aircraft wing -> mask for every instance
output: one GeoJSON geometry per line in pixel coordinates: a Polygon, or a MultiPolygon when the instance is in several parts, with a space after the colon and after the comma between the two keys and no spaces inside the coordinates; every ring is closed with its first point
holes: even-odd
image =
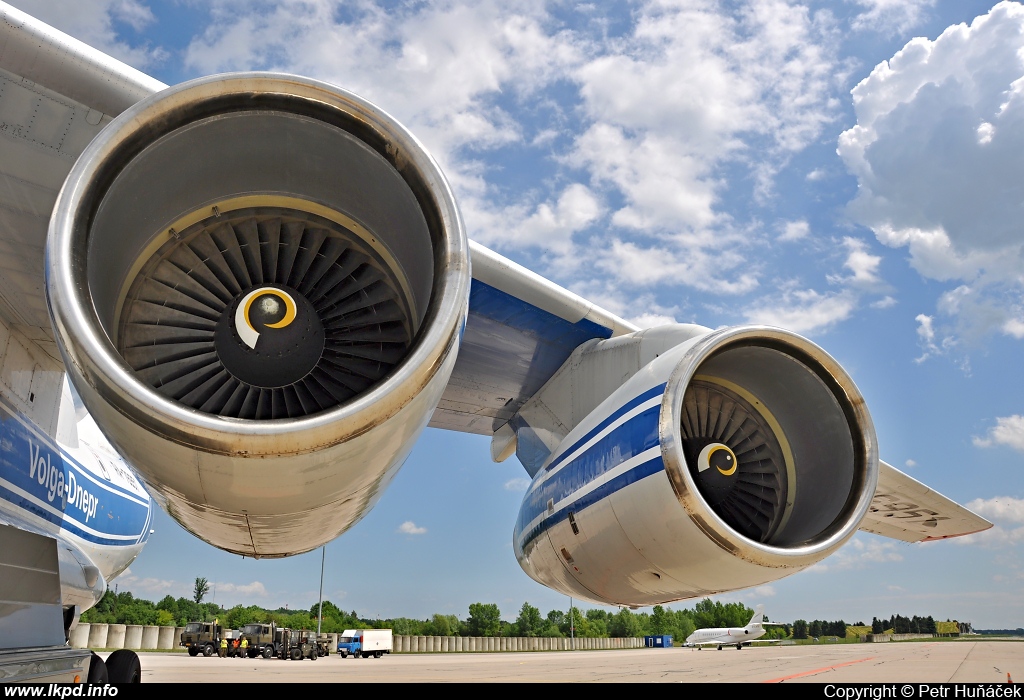
{"type": "Polygon", "coordinates": [[[112,118],[138,100],[164,87],[162,83],[52,28],[7,4],[0,3],[0,314],[59,363],[61,359],[53,342],[44,294],[43,253],[51,211],[64,180],[83,149],[112,118]]]}
{"type": "Polygon", "coordinates": [[[970,534],[992,528],[991,523],[899,470],[884,462],[880,462],[878,485],[869,512],[861,523],[860,529],[880,535],[909,542],[919,542],[943,539],[970,534]]]}
{"type": "MultiPolygon", "coordinates": [[[[0,2],[0,314],[18,326],[58,362],[60,358],[52,339],[43,288],[43,252],[51,210],[66,176],[85,146],[108,122],[140,99],[164,88],[164,84],[0,2]]],[[[581,343],[594,338],[607,338],[636,330],[634,326],[475,242],[471,247],[473,276],[469,314],[455,370],[431,421],[431,426],[489,435],[506,422],[543,385],[581,343]]]]}
{"type": "Polygon", "coordinates": [[[519,409],[555,372],[579,344],[592,339],[606,339],[640,329],[477,243],[471,243],[472,280],[468,318],[454,371],[431,421],[431,426],[487,435],[491,435],[514,415],[519,409]]]}

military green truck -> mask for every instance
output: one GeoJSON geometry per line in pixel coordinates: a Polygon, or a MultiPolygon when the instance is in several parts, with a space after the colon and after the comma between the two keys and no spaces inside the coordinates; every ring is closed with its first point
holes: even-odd
{"type": "Polygon", "coordinates": [[[186,647],[190,656],[196,656],[200,654],[210,656],[217,654],[222,639],[226,639],[228,643],[228,654],[233,656],[237,653],[232,642],[239,637],[239,631],[225,628],[221,625],[211,622],[190,622],[186,626],[181,638],[180,646],[186,647]]]}
{"type": "Polygon", "coordinates": [[[248,643],[247,655],[251,658],[262,656],[267,659],[279,656],[284,644],[284,628],[278,628],[276,623],[251,623],[240,627],[240,634],[248,643]]]}

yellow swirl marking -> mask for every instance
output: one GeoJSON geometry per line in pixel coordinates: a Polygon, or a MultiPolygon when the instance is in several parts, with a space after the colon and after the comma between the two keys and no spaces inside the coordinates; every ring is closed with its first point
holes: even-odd
{"type": "Polygon", "coordinates": [[[249,318],[249,311],[252,304],[255,300],[265,294],[269,294],[277,297],[285,304],[286,310],[285,316],[278,322],[271,324],[265,324],[269,328],[282,328],[287,326],[295,319],[297,312],[296,305],[291,296],[280,290],[273,288],[257,289],[247,300],[245,306],[244,315],[247,325],[255,330],[249,318]]]}
{"type": "Polygon", "coordinates": [[[287,292],[269,287],[250,291],[236,309],[235,320],[235,327],[240,337],[245,344],[254,349],[260,334],[253,325],[249,316],[252,304],[257,298],[267,294],[275,296],[285,304],[285,316],[279,321],[272,324],[266,324],[267,327],[276,329],[288,326],[295,318],[297,314],[297,308],[294,300],[287,292]]]}
{"type": "Polygon", "coordinates": [[[722,450],[726,450],[732,457],[732,467],[727,470],[723,470],[719,467],[715,467],[723,476],[730,476],[735,473],[738,465],[738,460],[732,455],[732,451],[727,447],[724,446],[712,451],[709,455],[709,463],[710,461],[710,456],[716,452],[722,450]]]}

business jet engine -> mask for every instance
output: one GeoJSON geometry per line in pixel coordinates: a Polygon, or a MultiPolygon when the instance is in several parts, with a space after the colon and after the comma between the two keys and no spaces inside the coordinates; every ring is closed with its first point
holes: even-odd
{"type": "Polygon", "coordinates": [[[849,375],[822,349],[800,336],[775,328],[752,326],[712,330],[695,326],[667,326],[582,346],[513,421],[518,453],[533,476],[514,531],[514,544],[521,566],[535,580],[574,597],[607,604],[644,606],[760,585],[802,570],[834,552],[856,532],[874,496],[879,471],[875,432],[863,399],[849,375]],[[575,426],[567,433],[558,426],[575,426]]]}
{"type": "Polygon", "coordinates": [[[313,549],[344,532],[373,506],[430,418],[451,373],[466,316],[470,278],[467,235],[448,185],[434,161],[406,129],[371,104],[334,86],[293,76],[249,72],[201,79],[157,93],[117,117],[84,151],[60,193],[50,224],[47,254],[47,296],[58,344],[79,396],[111,442],[139,472],[170,514],[195,535],[227,551],[257,557],[285,556],[313,549]]]}

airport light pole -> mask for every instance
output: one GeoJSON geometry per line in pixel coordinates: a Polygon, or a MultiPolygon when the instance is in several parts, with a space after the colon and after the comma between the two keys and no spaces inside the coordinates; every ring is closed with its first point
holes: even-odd
{"type": "Polygon", "coordinates": [[[325,544],[322,548],[322,560],[321,571],[320,586],[319,599],[318,616],[317,635],[319,636],[321,632],[322,618],[322,606],[323,598],[322,594],[323,588],[324,568],[325,556],[325,544]]]}
{"type": "Polygon", "coordinates": [[[575,651],[574,634],[574,623],[573,604],[573,600],[570,595],[570,607],[569,611],[570,623],[570,627],[571,649],[575,651]]]}

